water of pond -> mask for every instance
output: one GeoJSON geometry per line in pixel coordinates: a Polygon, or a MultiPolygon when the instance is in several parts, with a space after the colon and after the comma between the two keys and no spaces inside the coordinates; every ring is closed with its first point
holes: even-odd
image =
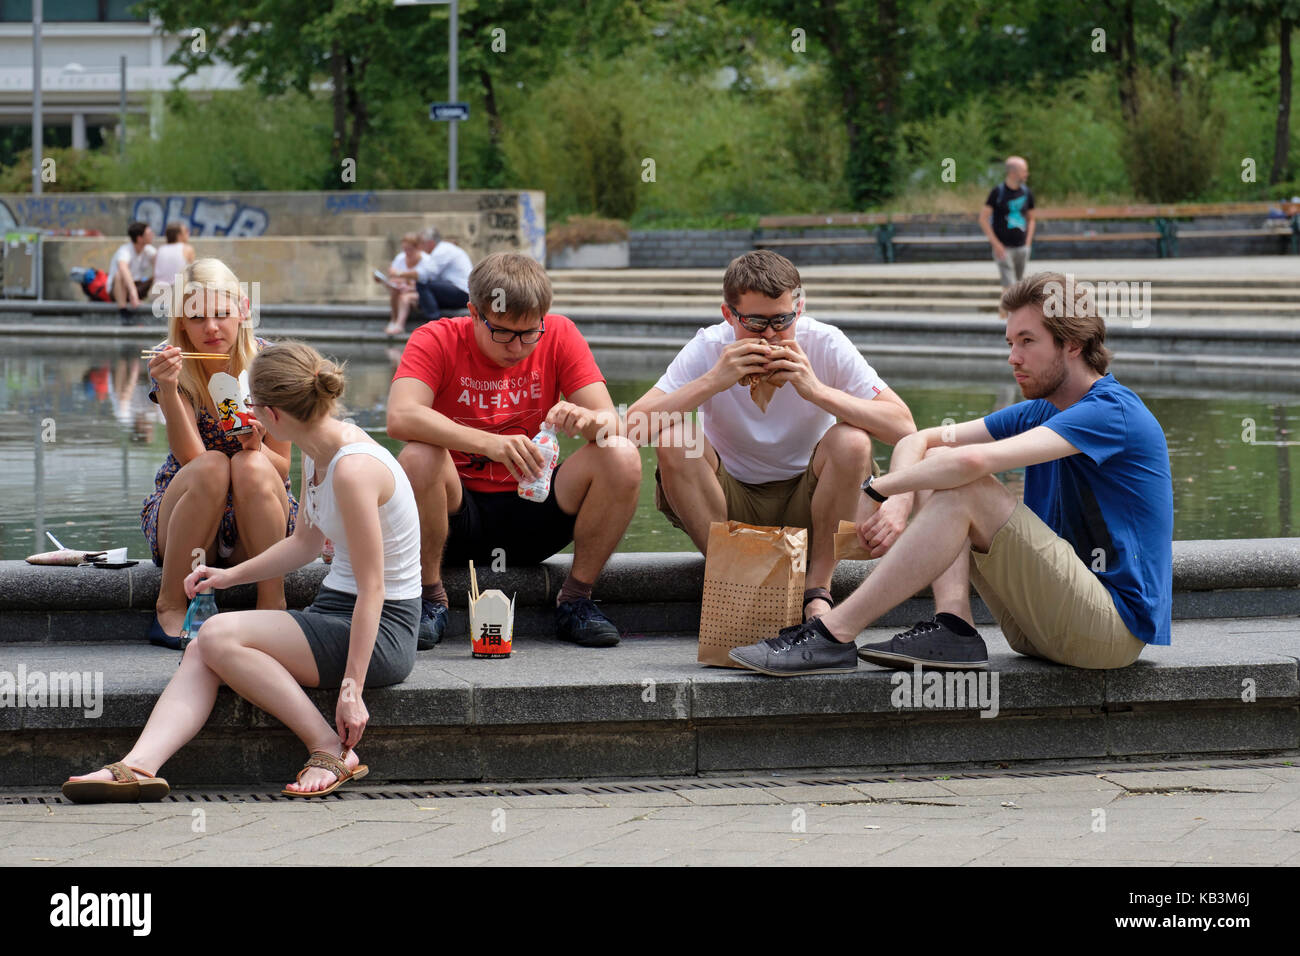
{"type": "MultiPolygon", "coordinates": [[[[89,549],[127,546],[135,559],[149,555],[139,525],[140,507],[168,450],[166,433],[156,409],[146,399],[148,381],[136,345],[84,341],[73,348],[40,339],[0,338],[0,558],[13,559],[51,548],[44,533],[49,530],[67,546],[89,549]]],[[[1173,467],[1176,539],[1286,537],[1299,534],[1293,515],[1300,514],[1300,483],[1291,473],[1300,463],[1294,424],[1300,420],[1300,391],[1271,388],[1253,393],[1248,380],[1232,390],[1209,388],[1192,376],[1187,382],[1137,387],[1139,393],[1165,429],[1173,467]]],[[[958,364],[935,363],[923,374],[891,374],[888,360],[875,366],[909,405],[919,426],[978,417],[1019,398],[1014,385],[1000,367],[974,378],[958,364]]],[[[384,435],[385,400],[395,361],[393,350],[339,346],[331,353],[348,361],[348,413],[392,451],[400,446],[384,435]]],[[[667,524],[652,506],[653,449],[642,449],[646,469],[636,516],[620,549],[628,551],[674,551],[691,549],[689,538],[667,524]]],[[[662,362],[598,352],[615,402],[631,403],[653,385],[662,362]]],[[[300,456],[295,452],[292,482],[298,487],[300,456]]],[[[887,467],[889,448],[880,446],[876,458],[887,467]]],[[[565,440],[566,453],[576,444],[565,440]]]]}

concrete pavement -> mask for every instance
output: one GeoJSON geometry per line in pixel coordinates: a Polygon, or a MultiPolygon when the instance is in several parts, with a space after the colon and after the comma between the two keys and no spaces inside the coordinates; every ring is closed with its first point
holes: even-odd
{"type": "MultiPolygon", "coordinates": [[[[1300,758],[1271,761],[1219,761],[1209,770],[1204,763],[1137,767],[1058,767],[1059,775],[1011,776],[940,774],[890,782],[822,783],[811,777],[664,781],[678,790],[640,780],[616,794],[606,782],[550,787],[574,792],[527,795],[397,796],[402,789],[358,786],[346,799],[294,802],[227,794],[228,802],[207,791],[179,791],[180,802],[139,805],[0,804],[0,866],[317,865],[776,865],[1109,866],[1300,865],[1300,758]]],[[[0,799],[50,797],[51,792],[5,790],[0,799]]]]}

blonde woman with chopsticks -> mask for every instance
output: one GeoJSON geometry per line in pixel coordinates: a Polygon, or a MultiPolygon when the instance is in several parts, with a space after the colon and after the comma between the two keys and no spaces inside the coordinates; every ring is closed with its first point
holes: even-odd
{"type": "MultiPolygon", "coordinates": [[[[251,433],[236,436],[221,428],[221,414],[208,388],[209,377],[222,371],[237,379],[267,342],[253,335],[247,303],[235,274],[219,259],[202,258],[186,266],[180,309],[169,318],[168,340],[156,347],[148,365],[152,388],[148,396],[162,408],[171,452],[155,477],[155,491],[143,503],[140,522],[154,561],[163,570],[149,641],[176,649],[188,604],[183,583],[193,564],[195,549],[199,549],[202,564],[237,563],[264,551],[292,533],[298,507],[289,486],[291,444],[270,437],[253,416],[251,433]],[[202,353],[216,358],[181,357],[190,353],[202,353]]],[[[286,608],[282,577],[258,582],[257,607],[266,611],[286,608]]]]}

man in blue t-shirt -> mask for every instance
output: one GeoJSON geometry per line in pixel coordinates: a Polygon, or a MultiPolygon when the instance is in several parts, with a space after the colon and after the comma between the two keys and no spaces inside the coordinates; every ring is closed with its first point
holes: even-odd
{"type": "Polygon", "coordinates": [[[1139,398],[1107,373],[1110,355],[1104,344],[1105,326],[1090,296],[1072,296],[1073,285],[1060,273],[1041,273],[1016,283],[1003,294],[1010,365],[1026,401],[964,424],[928,428],[903,438],[896,446],[888,475],[864,481],[856,529],[863,546],[889,549],[864,583],[846,600],[822,616],[730,653],[734,662],[772,676],[850,671],[860,659],[890,667],[986,668],[987,649],[972,625],[968,585],[974,583],[1014,651],[1084,668],[1119,668],[1132,663],[1146,645],[1169,645],[1172,597],[1172,486],[1165,434],[1139,398]],[[930,583],[934,588],[936,615],[889,640],[856,648],[854,638],[865,627],[930,583]],[[1024,503],[1019,503],[993,475],[1026,467],[1024,503]]]}

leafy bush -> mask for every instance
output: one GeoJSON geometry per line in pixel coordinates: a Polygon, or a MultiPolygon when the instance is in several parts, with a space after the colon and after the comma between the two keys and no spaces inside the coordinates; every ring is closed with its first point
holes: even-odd
{"type": "Polygon", "coordinates": [[[548,229],[546,238],[548,255],[554,256],[567,248],[575,248],[583,244],[617,243],[626,241],[628,237],[628,228],[624,221],[594,217],[574,217],[565,223],[548,229]]]}
{"type": "MultiPolygon", "coordinates": [[[[116,157],[109,153],[47,146],[42,151],[43,160],[54,160],[54,181],[42,182],[42,192],[91,192],[109,190],[115,177],[116,157]]],[[[32,150],[28,149],[19,153],[14,164],[0,168],[0,193],[29,193],[32,188],[32,150]]]]}
{"type": "Polygon", "coordinates": [[[1208,196],[1219,161],[1223,116],[1215,107],[1209,85],[1195,78],[1186,80],[1176,95],[1167,75],[1143,71],[1138,78],[1139,103],[1136,117],[1128,123],[1124,140],[1124,153],[1134,191],[1143,198],[1155,202],[1180,202],[1208,196]]]}

